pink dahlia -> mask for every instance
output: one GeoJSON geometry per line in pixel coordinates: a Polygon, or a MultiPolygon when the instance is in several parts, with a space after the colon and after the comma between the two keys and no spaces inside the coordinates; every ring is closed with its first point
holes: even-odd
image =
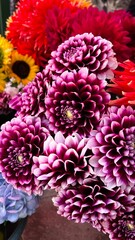
{"type": "Polygon", "coordinates": [[[79,34],[74,37],[70,37],[70,38],[60,45],[58,46],[57,50],[52,52],[51,55],[51,60],[49,60],[49,64],[48,67],[55,75],[61,73],[66,70],[77,70],[81,68],[82,67],[86,67],[88,68],[90,73],[92,73],[96,74],[98,78],[103,80],[104,79],[108,78],[108,79],[112,78],[113,75],[112,70],[116,68],[118,64],[117,63],[116,59],[114,56],[115,54],[112,49],[112,43],[103,38],[99,36],[95,36],[91,33],[85,33],[81,35],[79,34]]]}
{"type": "Polygon", "coordinates": [[[100,228],[105,231],[105,226],[104,224],[110,220],[115,219],[121,212],[126,211],[126,203],[128,202],[129,205],[129,200],[131,200],[131,198],[128,199],[128,196],[124,195],[120,189],[116,188],[112,190],[108,189],[99,179],[87,178],[89,179],[85,179],[81,186],[73,187],[75,186],[69,186],[68,185],[66,189],[59,189],[58,194],[57,196],[53,198],[54,205],[58,208],[58,209],[57,213],[65,217],[69,220],[73,220],[78,223],[79,222],[83,223],[86,222],[91,223],[95,225],[95,222],[98,222],[98,230],[100,230],[100,228]]]}
{"type": "Polygon", "coordinates": [[[33,81],[28,84],[24,87],[22,92],[18,94],[11,100],[9,104],[11,108],[17,111],[16,113],[16,117],[17,116],[23,117],[29,115],[33,116],[37,116],[41,113],[44,113],[45,109],[46,109],[44,101],[45,101],[45,97],[47,92],[48,87],[51,82],[51,77],[48,71],[47,70],[43,70],[42,72],[37,73],[37,74],[33,81]]]}
{"type": "Polygon", "coordinates": [[[91,149],[93,156],[91,157],[89,162],[92,167],[94,172],[97,177],[98,175],[109,188],[114,188],[115,186],[119,186],[123,189],[127,188],[132,188],[135,183],[135,150],[134,146],[135,134],[135,110],[129,106],[113,107],[109,108],[107,114],[103,116],[97,130],[91,132],[91,137],[89,143],[89,148],[91,149]]]}
{"type": "Polygon", "coordinates": [[[30,117],[32,116],[28,116],[22,119],[21,117],[14,118],[9,122],[2,125],[0,135],[0,170],[4,178],[16,188],[23,191],[27,192],[29,194],[39,194],[43,191],[40,187],[39,182],[34,176],[31,171],[33,163],[33,156],[39,156],[43,151],[43,143],[49,134],[48,130],[42,126],[40,118],[30,117]]]}
{"type": "Polygon", "coordinates": [[[135,211],[131,211],[133,212],[127,212],[121,216],[116,218],[116,219],[111,221],[109,226],[109,231],[108,231],[110,239],[113,240],[134,240],[135,238],[135,211]]]}
{"type": "Polygon", "coordinates": [[[121,17],[121,15],[119,15],[119,20],[118,18],[115,14],[115,10],[113,13],[106,13],[105,11],[101,11],[96,8],[92,7],[87,8],[89,9],[81,9],[77,14],[72,25],[73,30],[72,32],[72,36],[74,36],[77,34],[81,34],[85,33],[85,32],[94,34],[94,36],[100,36],[108,40],[112,43],[114,52],[116,53],[116,58],[117,56],[118,61],[123,61],[130,58],[132,55],[132,50],[130,46],[131,40],[128,29],[123,27],[123,23],[121,17]]]}
{"type": "Polygon", "coordinates": [[[50,136],[45,140],[44,145],[44,154],[33,158],[34,164],[32,168],[32,172],[37,179],[44,188],[49,188],[53,189],[61,186],[65,188],[69,185],[83,184],[83,179],[87,178],[90,174],[89,165],[87,160],[88,154],[87,150],[86,145],[88,141],[88,138],[82,138],[79,134],[75,133],[74,135],[69,136],[65,138],[61,132],[58,132],[53,140],[53,136],[50,136]]]}
{"type": "Polygon", "coordinates": [[[105,110],[106,106],[110,99],[110,95],[105,91],[106,81],[97,79],[96,74],[89,74],[89,70],[85,67],[86,68],[81,68],[78,72],[74,71],[72,72],[64,71],[60,76],[56,78],[56,81],[53,81],[52,85],[49,89],[45,99],[46,111],[46,117],[49,122],[49,128],[55,133],[58,131],[62,131],[66,135],[74,133],[72,132],[77,132],[82,135],[89,136],[91,129],[97,126],[98,122],[99,122],[101,117],[105,110]]]}

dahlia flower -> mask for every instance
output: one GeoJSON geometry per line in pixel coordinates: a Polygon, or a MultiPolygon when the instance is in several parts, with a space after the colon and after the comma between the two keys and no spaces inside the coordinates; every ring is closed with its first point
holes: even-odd
{"type": "MultiPolygon", "coordinates": [[[[6,35],[8,39],[9,39],[21,54],[27,54],[31,56],[35,57],[36,62],[40,65],[44,65],[46,59],[50,53],[48,43],[51,40],[47,38],[46,28],[49,32],[47,24],[49,20],[48,15],[49,11],[53,9],[53,7],[55,12],[55,6],[58,10],[58,20],[56,17],[54,24],[58,24],[57,28],[55,28],[56,35],[57,37],[59,30],[61,35],[67,35],[64,33],[68,32],[69,24],[67,25],[69,18],[67,14],[65,17],[62,13],[63,10],[64,12],[68,11],[72,13],[69,16],[74,15],[77,10],[83,7],[87,6],[86,1],[80,4],[80,0],[63,0],[65,1],[58,0],[54,0],[44,1],[40,0],[36,1],[32,0],[26,1],[28,0],[20,0],[18,4],[17,9],[14,13],[9,19],[7,24],[6,35]],[[63,16],[65,18],[59,18],[63,16]],[[24,47],[27,46],[27,49],[24,47]],[[61,12],[59,15],[59,11],[61,12]]],[[[55,36],[55,35],[52,35],[51,42],[55,36]]],[[[51,15],[51,19],[53,19],[53,12],[51,15]]],[[[52,30],[52,23],[50,26],[52,30]]],[[[59,40],[58,43],[59,46],[59,40]]]]}
{"type": "Polygon", "coordinates": [[[129,60],[127,60],[122,63],[119,64],[120,68],[121,68],[120,70],[116,70],[114,71],[115,75],[115,78],[110,80],[113,83],[108,84],[109,90],[108,88],[108,92],[114,93],[117,97],[116,99],[110,100],[109,104],[112,105],[117,105],[119,106],[123,104],[124,105],[135,105],[135,64],[129,60]]]}
{"type": "Polygon", "coordinates": [[[39,182],[34,176],[31,172],[33,161],[33,156],[38,156],[42,154],[43,148],[43,143],[49,134],[47,129],[41,125],[41,121],[40,118],[30,117],[32,116],[28,116],[22,119],[21,117],[14,118],[9,122],[7,122],[1,126],[0,139],[0,171],[2,172],[2,176],[6,179],[7,182],[12,184],[15,188],[26,192],[29,194],[39,194],[43,191],[40,188],[39,182]]]}
{"type": "Polygon", "coordinates": [[[134,60],[135,54],[135,17],[130,13],[126,11],[121,9],[121,10],[114,11],[113,13],[110,13],[110,16],[111,14],[114,19],[115,17],[115,20],[121,24],[122,24],[123,28],[127,33],[128,31],[128,37],[130,38],[130,42],[126,45],[130,48],[131,52],[131,56],[130,59],[133,60],[134,60]]]}
{"type": "Polygon", "coordinates": [[[120,108],[113,106],[108,109],[108,114],[104,115],[101,121],[97,130],[91,132],[91,137],[89,143],[89,147],[92,151],[92,155],[89,161],[90,164],[93,168],[95,175],[100,177],[110,190],[116,186],[120,187],[119,186],[123,189],[128,188],[126,187],[132,188],[135,183],[135,151],[134,147],[135,131],[135,111],[132,107],[128,106],[127,107],[123,106],[119,107],[120,108]]]}
{"type": "Polygon", "coordinates": [[[62,73],[59,77],[57,77],[55,81],[53,81],[52,85],[48,90],[45,100],[46,110],[46,118],[48,119],[49,125],[50,130],[55,133],[58,131],[62,131],[63,134],[68,135],[74,133],[72,132],[77,132],[82,135],[86,136],[90,136],[90,130],[96,127],[100,119],[106,108],[107,103],[109,102],[110,96],[105,90],[106,81],[97,79],[96,74],[89,74],[89,70],[85,67],[86,68],[81,68],[78,72],[74,71],[70,72],[66,71],[62,73]]]}
{"type": "Polygon", "coordinates": [[[0,218],[0,224],[1,224],[6,221],[15,222],[19,219],[22,218],[24,218],[33,214],[38,206],[38,196],[33,195],[29,196],[29,195],[19,190],[14,189],[12,185],[7,183],[3,178],[1,174],[0,175],[0,218]]]}
{"type": "MultiPolygon", "coordinates": [[[[57,213],[65,217],[69,220],[73,220],[78,223],[80,222],[82,223],[86,222],[94,224],[97,220],[100,224],[100,228],[105,231],[105,222],[108,222],[109,220],[116,219],[116,217],[124,211],[126,211],[126,203],[130,204],[128,201],[132,199],[128,196],[124,195],[121,189],[117,188],[110,190],[106,187],[100,179],[95,178],[89,178],[85,179],[81,185],[76,187],[72,186],[69,186],[65,189],[60,188],[57,196],[53,198],[53,203],[58,209],[57,213]]],[[[132,205],[132,210],[134,207],[132,205]]]]}
{"type": "Polygon", "coordinates": [[[32,168],[32,172],[40,183],[45,189],[49,188],[53,189],[62,186],[64,189],[68,185],[82,184],[83,180],[90,175],[89,166],[87,160],[88,155],[87,148],[84,146],[88,143],[88,138],[83,138],[76,133],[72,135],[65,138],[61,132],[57,132],[54,139],[52,136],[49,136],[44,143],[44,153],[38,157],[33,157],[34,164],[32,168]]]}
{"type": "Polygon", "coordinates": [[[123,240],[121,239],[128,240],[134,240],[135,238],[135,211],[131,211],[133,212],[128,212],[119,217],[118,217],[114,220],[111,221],[109,226],[109,231],[108,231],[110,239],[113,240],[123,240]]]}
{"type": "MultiPolygon", "coordinates": [[[[74,15],[68,8],[62,9],[56,6],[55,6],[48,10],[48,11],[46,14],[46,29],[47,45],[48,59],[50,58],[50,53],[55,50],[57,49],[57,47],[71,36],[72,28],[71,28],[74,17],[74,15]],[[53,20],[53,25],[52,23],[53,20]]],[[[46,55],[47,57],[47,52],[46,55]]]]}
{"type": "Polygon", "coordinates": [[[89,70],[89,72],[96,74],[99,79],[101,79],[112,78],[113,74],[111,70],[115,69],[118,65],[115,57],[114,56],[115,54],[112,49],[112,43],[98,36],[95,37],[92,33],[85,33],[81,35],[79,34],[74,37],[70,37],[70,38],[60,45],[58,46],[57,50],[52,52],[51,55],[51,60],[49,60],[49,64],[48,67],[54,74],[59,74],[68,69],[68,70],[79,69],[82,67],[87,67],[89,70]]]}
{"type": "Polygon", "coordinates": [[[124,25],[121,18],[121,15],[119,15],[119,20],[115,13],[115,10],[113,13],[97,10],[99,9],[92,7],[87,8],[89,9],[80,9],[74,19],[74,23],[73,21],[72,26],[73,31],[72,32],[72,36],[74,36],[77,34],[82,34],[86,32],[89,33],[93,33],[95,37],[96,36],[100,36],[108,40],[112,43],[114,52],[116,53],[117,60],[119,61],[123,61],[130,58],[132,55],[132,50],[130,46],[130,44],[132,40],[129,33],[128,27],[124,29],[124,25]]]}
{"type": "Polygon", "coordinates": [[[45,112],[45,108],[46,109],[44,101],[45,101],[45,98],[50,81],[51,83],[51,78],[49,73],[47,70],[43,70],[42,72],[37,73],[33,81],[28,84],[23,88],[22,92],[19,93],[10,101],[9,106],[13,109],[17,111],[16,116],[20,116],[23,117],[27,115],[37,116],[41,113],[45,112]]]}

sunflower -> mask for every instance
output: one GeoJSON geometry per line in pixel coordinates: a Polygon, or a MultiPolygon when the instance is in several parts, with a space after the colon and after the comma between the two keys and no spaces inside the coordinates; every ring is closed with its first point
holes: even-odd
{"type": "Polygon", "coordinates": [[[5,65],[9,64],[11,59],[10,56],[11,58],[11,53],[13,49],[13,47],[11,43],[6,39],[0,35],[0,68],[4,67],[2,66],[5,65]]]}
{"type": "Polygon", "coordinates": [[[8,75],[9,69],[8,65],[3,65],[0,69],[0,92],[3,92],[5,88],[6,83],[8,79],[8,75]]]}
{"type": "Polygon", "coordinates": [[[12,53],[10,69],[9,76],[13,78],[14,78],[17,83],[23,83],[21,84],[25,85],[30,82],[34,78],[36,74],[39,70],[39,68],[35,63],[34,59],[30,56],[26,55],[22,55],[17,52],[19,51],[14,50],[12,53]]]}
{"type": "Polygon", "coordinates": [[[0,74],[0,92],[3,92],[4,91],[6,82],[2,79],[1,78],[1,72],[0,74]]]}

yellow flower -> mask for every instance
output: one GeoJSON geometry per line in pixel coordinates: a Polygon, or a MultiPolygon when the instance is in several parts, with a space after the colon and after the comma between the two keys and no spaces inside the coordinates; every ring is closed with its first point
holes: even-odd
{"type": "Polygon", "coordinates": [[[8,68],[9,69],[7,65],[6,65],[1,68],[0,69],[0,92],[3,92],[5,88],[6,82],[7,77],[8,79],[8,70],[9,72],[8,68]]]}
{"type": "Polygon", "coordinates": [[[71,4],[75,5],[81,8],[85,8],[86,7],[87,8],[92,5],[91,1],[89,0],[70,0],[71,4]]]}
{"type": "Polygon", "coordinates": [[[3,92],[4,91],[6,82],[0,78],[0,92],[3,92]]]}
{"type": "Polygon", "coordinates": [[[9,76],[15,79],[15,80],[18,84],[21,83],[24,85],[25,85],[31,81],[32,81],[36,74],[39,70],[39,68],[36,64],[35,66],[35,61],[31,56],[19,54],[17,51],[13,51],[12,53],[11,60],[11,65],[9,66],[10,68],[9,76]]]}
{"type": "Polygon", "coordinates": [[[5,65],[6,65],[10,63],[11,59],[11,53],[13,49],[13,45],[5,38],[0,35],[0,68],[2,68],[4,64],[5,65]]]}

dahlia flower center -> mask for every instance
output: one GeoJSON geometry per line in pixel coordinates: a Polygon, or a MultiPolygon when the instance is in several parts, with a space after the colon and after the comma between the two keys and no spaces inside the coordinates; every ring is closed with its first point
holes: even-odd
{"type": "Polygon", "coordinates": [[[128,132],[128,136],[126,133],[127,137],[126,135],[126,144],[125,148],[128,149],[129,153],[129,156],[133,158],[135,158],[135,137],[134,133],[130,134],[128,132]]]}
{"type": "Polygon", "coordinates": [[[130,223],[128,223],[127,226],[128,230],[131,231],[135,230],[135,225],[134,225],[130,223]]]}
{"type": "Polygon", "coordinates": [[[74,119],[73,118],[73,115],[71,111],[69,110],[67,110],[66,115],[66,117],[70,120],[74,119]]]}
{"type": "Polygon", "coordinates": [[[74,116],[73,113],[72,109],[68,108],[67,107],[64,111],[63,115],[65,119],[72,121],[74,116]]]}
{"type": "Polygon", "coordinates": [[[74,60],[76,55],[77,55],[77,52],[78,48],[71,47],[71,49],[70,49],[66,52],[64,54],[64,59],[68,61],[70,61],[74,60]]]}
{"type": "Polygon", "coordinates": [[[17,158],[17,159],[19,162],[20,163],[24,162],[23,161],[23,156],[21,155],[20,154],[17,158]]]}
{"type": "Polygon", "coordinates": [[[17,61],[13,63],[12,67],[12,71],[22,79],[24,79],[28,77],[30,71],[30,67],[29,66],[26,62],[22,61],[17,61]]]}
{"type": "Polygon", "coordinates": [[[2,67],[3,63],[4,54],[2,49],[0,47],[0,69],[2,67]]]}
{"type": "Polygon", "coordinates": [[[10,162],[9,163],[12,168],[15,168],[26,164],[27,166],[27,159],[29,159],[29,157],[27,153],[25,152],[23,152],[19,149],[18,148],[14,149],[13,150],[13,146],[11,147],[9,147],[8,152],[8,157],[10,160],[10,162]]]}

